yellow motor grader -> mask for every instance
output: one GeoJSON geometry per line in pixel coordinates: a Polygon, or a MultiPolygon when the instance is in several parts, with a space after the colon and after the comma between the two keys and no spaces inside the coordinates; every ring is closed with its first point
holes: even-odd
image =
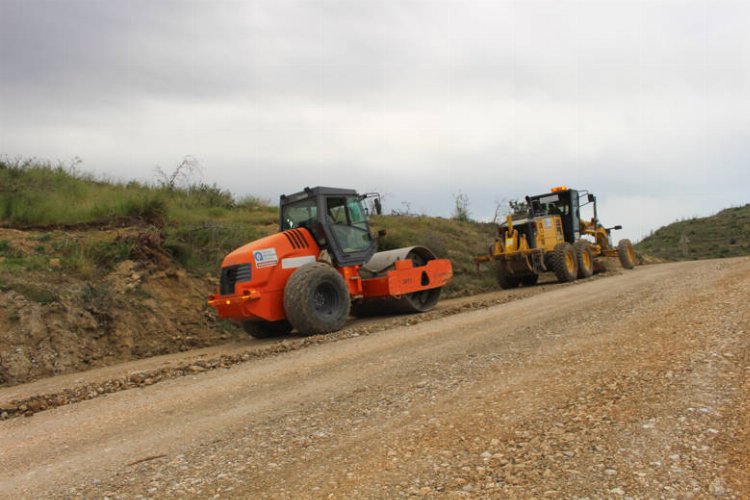
{"type": "Polygon", "coordinates": [[[543,194],[527,197],[498,229],[498,237],[489,250],[489,255],[477,257],[476,262],[496,261],[497,283],[504,289],[514,288],[520,285],[528,286],[536,284],[541,273],[553,271],[560,282],[567,282],[592,276],[595,270],[595,257],[618,257],[624,269],[632,269],[635,265],[635,256],[632,244],[628,239],[621,239],[616,248],[611,245],[610,231],[623,228],[617,225],[607,229],[599,223],[597,212],[596,197],[590,193],[558,186],[543,194]],[[580,211],[582,206],[593,204],[593,217],[589,220],[581,220],[580,211]]]}

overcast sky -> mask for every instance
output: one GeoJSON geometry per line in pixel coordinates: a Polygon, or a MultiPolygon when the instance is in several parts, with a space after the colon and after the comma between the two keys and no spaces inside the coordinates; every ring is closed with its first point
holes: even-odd
{"type": "Polygon", "coordinates": [[[67,161],[80,156],[82,169],[117,179],[154,180],[154,166],[172,170],[186,154],[199,159],[205,180],[242,195],[251,194],[272,199],[310,184],[382,191],[386,208],[419,212],[449,217],[458,191],[468,195],[472,217],[491,220],[496,202],[542,192],[559,183],[597,193],[603,223],[626,226],[616,237],[638,239],[674,219],[709,214],[726,207],[750,202],[750,2],[615,1],[310,1],[0,0],[0,154],[67,161]]]}

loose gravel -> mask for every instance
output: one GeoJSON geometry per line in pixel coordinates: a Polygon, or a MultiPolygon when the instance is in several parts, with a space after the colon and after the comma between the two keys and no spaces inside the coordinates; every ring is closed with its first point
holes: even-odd
{"type": "Polygon", "coordinates": [[[125,391],[41,413],[32,418],[0,422],[5,444],[0,472],[0,496],[159,498],[176,496],[192,498],[389,498],[414,496],[484,498],[747,498],[750,494],[750,316],[750,258],[644,267],[608,280],[595,280],[504,303],[383,330],[377,335],[347,333],[346,342],[325,342],[221,370],[199,371],[135,391],[125,391]],[[73,431],[74,421],[84,432],[73,431]]]}

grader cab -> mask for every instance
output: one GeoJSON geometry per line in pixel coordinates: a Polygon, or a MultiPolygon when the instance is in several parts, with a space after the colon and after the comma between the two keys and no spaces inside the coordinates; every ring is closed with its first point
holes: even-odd
{"type": "MultiPolygon", "coordinates": [[[[441,289],[452,277],[451,261],[438,258],[426,247],[416,246],[376,253],[378,240],[371,232],[364,200],[373,195],[360,195],[352,190],[316,186],[291,195],[282,195],[280,201],[280,232],[249,243],[231,252],[223,259],[219,289],[209,299],[208,304],[216,309],[219,317],[237,322],[251,335],[258,338],[290,333],[293,328],[303,335],[331,332],[342,328],[350,314],[385,314],[395,312],[423,312],[434,308],[439,300],[441,289]]],[[[374,195],[375,211],[381,210],[379,197],[374,195]]]]}
{"type": "Polygon", "coordinates": [[[514,288],[522,284],[527,286],[536,284],[542,272],[552,271],[561,283],[592,276],[595,270],[595,258],[600,257],[618,257],[624,269],[632,269],[635,264],[635,255],[631,242],[627,239],[620,240],[616,248],[611,245],[610,231],[621,229],[620,225],[609,228],[602,226],[598,219],[596,198],[593,194],[561,186],[553,188],[547,193],[527,197],[520,210],[508,216],[506,221],[498,227],[498,237],[491,247],[488,256],[479,257],[476,262],[495,261],[498,284],[504,289],[514,288]],[[593,217],[588,220],[581,219],[581,208],[589,204],[593,204],[593,217]]]}

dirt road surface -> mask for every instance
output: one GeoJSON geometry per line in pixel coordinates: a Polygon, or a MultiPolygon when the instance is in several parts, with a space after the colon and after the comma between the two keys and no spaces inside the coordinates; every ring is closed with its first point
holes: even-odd
{"type": "Polygon", "coordinates": [[[544,293],[525,295],[522,289],[500,294],[522,294],[520,300],[329,342],[318,343],[218,369],[163,380],[157,384],[112,393],[23,417],[0,420],[0,497],[232,497],[329,498],[423,496],[472,497],[628,497],[671,498],[702,497],[749,498],[750,483],[750,258],[641,267],[614,277],[546,288],[544,293]]]}

